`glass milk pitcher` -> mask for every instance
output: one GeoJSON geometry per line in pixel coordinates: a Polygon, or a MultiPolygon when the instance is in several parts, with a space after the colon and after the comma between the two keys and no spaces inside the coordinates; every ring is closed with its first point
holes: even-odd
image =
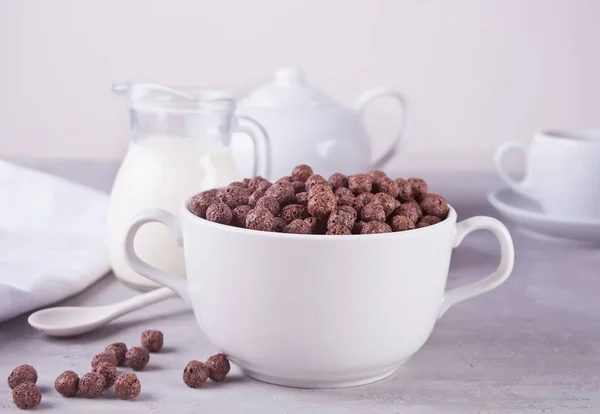
{"type": "MultiPolygon", "coordinates": [[[[109,208],[109,251],[112,268],[117,278],[138,289],[148,290],[159,286],[135,272],[125,264],[122,251],[125,230],[132,219],[140,210],[147,208],[162,208],[178,216],[181,203],[187,198],[203,190],[222,186],[241,179],[229,146],[232,131],[247,133],[254,141],[254,175],[269,176],[269,150],[268,139],[262,127],[248,117],[235,117],[235,100],[229,94],[218,91],[189,88],[175,89],[155,84],[119,84],[112,87],[115,92],[127,98],[129,103],[132,137],[127,153],[118,172],[111,192],[109,208]]],[[[170,274],[185,275],[183,251],[167,228],[153,222],[140,229],[135,241],[135,250],[142,259],[170,274]]]]}

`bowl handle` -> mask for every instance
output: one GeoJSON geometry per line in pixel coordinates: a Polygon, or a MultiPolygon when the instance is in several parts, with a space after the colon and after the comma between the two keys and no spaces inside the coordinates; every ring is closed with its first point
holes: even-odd
{"type": "Polygon", "coordinates": [[[134,241],[137,233],[142,226],[148,223],[157,222],[166,226],[175,234],[177,242],[180,246],[183,246],[183,238],[181,226],[178,218],[172,214],[162,209],[146,209],[137,214],[130,224],[127,230],[124,241],[124,249],[125,261],[131,269],[143,276],[161,285],[168,287],[184,299],[187,304],[191,304],[186,288],[187,281],[183,277],[175,275],[170,275],[163,271],[150,265],[141,259],[136,253],[134,247],[134,241]]]}
{"type": "Polygon", "coordinates": [[[399,92],[389,87],[382,86],[369,89],[363,92],[354,102],[354,109],[360,116],[362,114],[369,103],[382,96],[389,96],[395,99],[399,104],[402,109],[403,113],[402,127],[393,140],[392,144],[384,154],[375,161],[373,163],[371,168],[375,169],[379,169],[391,159],[395,154],[400,143],[406,134],[409,120],[409,103],[407,98],[399,92]]]}
{"type": "Polygon", "coordinates": [[[446,291],[443,297],[442,305],[438,317],[439,318],[452,306],[467,299],[480,295],[497,287],[505,281],[511,273],[514,265],[514,248],[512,239],[506,227],[499,221],[491,217],[477,216],[457,223],[453,248],[458,247],[466,236],[476,230],[487,230],[493,233],[499,242],[501,255],[499,267],[492,273],[479,281],[446,291]]]}

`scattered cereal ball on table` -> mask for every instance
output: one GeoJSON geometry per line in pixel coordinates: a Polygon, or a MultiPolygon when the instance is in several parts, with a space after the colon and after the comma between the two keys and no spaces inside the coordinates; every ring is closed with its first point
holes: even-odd
{"type": "Polygon", "coordinates": [[[283,218],[279,217],[275,217],[273,221],[273,225],[272,230],[274,232],[284,232],[284,229],[287,225],[286,221],[283,218]]]}
{"type": "Polygon", "coordinates": [[[128,366],[134,370],[140,370],[144,368],[148,363],[150,358],[149,353],[145,348],[136,346],[129,349],[126,355],[126,361],[128,366]]]}
{"type": "Polygon", "coordinates": [[[386,176],[373,181],[373,192],[378,193],[384,193],[389,195],[393,198],[398,197],[400,190],[397,183],[393,180],[386,176]]]}
{"type": "Polygon", "coordinates": [[[104,362],[100,362],[94,369],[93,372],[97,373],[103,376],[105,380],[105,388],[111,387],[114,383],[115,379],[117,376],[117,370],[116,366],[104,362]]]}
{"type": "Polygon", "coordinates": [[[219,353],[208,358],[205,363],[209,369],[209,378],[214,381],[218,382],[223,381],[230,370],[230,364],[227,358],[223,353],[219,353]]]}
{"type": "Polygon", "coordinates": [[[218,190],[215,189],[202,192],[193,197],[190,202],[190,211],[197,216],[204,218],[206,218],[206,211],[209,206],[217,200],[218,190]]]}
{"type": "Polygon", "coordinates": [[[328,186],[329,188],[329,185],[325,179],[320,175],[318,174],[313,174],[306,180],[305,185],[305,190],[308,191],[314,186],[318,184],[324,184],[328,186]]]}
{"type": "Polygon", "coordinates": [[[347,187],[348,185],[348,180],[346,176],[340,173],[334,173],[329,177],[328,182],[334,190],[338,188],[347,187]]]}
{"type": "Polygon", "coordinates": [[[278,215],[280,211],[280,204],[275,197],[271,196],[264,196],[258,200],[255,207],[260,207],[268,209],[274,216],[278,215]]]}
{"type": "Polygon", "coordinates": [[[114,386],[115,386],[115,394],[121,399],[125,400],[129,400],[135,398],[140,395],[141,389],[141,384],[135,373],[126,372],[121,374],[116,378],[114,386]]]}
{"type": "Polygon", "coordinates": [[[286,206],[281,210],[281,216],[288,224],[297,219],[303,219],[308,217],[307,207],[302,205],[296,204],[290,204],[286,206]]]}
{"type": "Polygon", "coordinates": [[[85,374],[80,378],[79,383],[79,390],[82,395],[87,398],[96,398],[100,396],[106,387],[106,381],[103,375],[95,372],[90,372],[85,374]]]}
{"type": "Polygon", "coordinates": [[[324,193],[315,196],[311,198],[309,198],[307,208],[310,215],[318,218],[324,220],[329,216],[329,214],[336,210],[337,206],[334,194],[324,193]]]}
{"type": "Polygon", "coordinates": [[[25,382],[30,382],[34,384],[37,382],[38,376],[37,372],[34,367],[25,364],[17,367],[12,371],[8,377],[7,382],[10,388],[13,389],[19,385],[25,382]]]}
{"type": "Polygon", "coordinates": [[[12,392],[13,403],[20,409],[28,409],[33,408],[37,406],[41,403],[42,396],[40,390],[34,383],[27,381],[15,387],[12,392]]]}
{"type": "Polygon", "coordinates": [[[113,352],[105,351],[101,353],[94,356],[91,362],[91,366],[93,371],[97,365],[102,362],[105,362],[112,365],[117,366],[118,364],[117,356],[113,352]]]}
{"type": "Polygon", "coordinates": [[[193,360],[188,363],[184,369],[183,376],[183,382],[191,388],[198,388],[203,386],[206,382],[209,376],[210,371],[207,365],[197,360],[193,360]]]}
{"type": "Polygon", "coordinates": [[[311,234],[312,230],[310,224],[301,219],[296,219],[291,222],[285,226],[284,231],[285,233],[300,234],[311,234]]]}
{"type": "Polygon", "coordinates": [[[272,213],[266,208],[256,207],[247,214],[246,221],[246,227],[247,229],[263,231],[271,231],[273,227],[274,221],[274,217],[272,213]]]}
{"type": "Polygon", "coordinates": [[[223,224],[230,224],[232,219],[232,211],[227,205],[222,202],[217,201],[209,206],[206,212],[206,219],[212,222],[223,224]]]}
{"type": "Polygon", "coordinates": [[[249,201],[249,196],[245,188],[233,187],[230,186],[220,193],[218,197],[221,201],[231,209],[233,209],[240,205],[247,205],[249,201]]]}
{"type": "Polygon", "coordinates": [[[366,174],[356,174],[348,177],[348,188],[356,195],[363,193],[370,193],[372,190],[372,180],[370,176],[366,174]]]}
{"type": "Polygon", "coordinates": [[[141,341],[141,346],[150,352],[158,352],[162,349],[164,341],[164,336],[162,332],[157,330],[146,330],[142,332],[141,341]]]}
{"type": "Polygon", "coordinates": [[[436,224],[440,222],[441,220],[440,218],[436,216],[427,215],[420,219],[416,226],[416,228],[421,228],[436,224]]]}
{"type": "Polygon", "coordinates": [[[304,205],[306,206],[308,202],[308,196],[307,192],[301,192],[295,194],[295,203],[297,204],[304,205]]]}
{"type": "Polygon", "coordinates": [[[117,365],[121,366],[124,365],[125,361],[125,356],[127,351],[127,347],[125,343],[121,342],[117,342],[107,346],[105,349],[105,352],[111,352],[115,354],[117,361],[117,365]]]}
{"type": "Polygon", "coordinates": [[[60,394],[65,397],[70,397],[74,395],[78,392],[79,384],[79,378],[77,374],[71,370],[67,370],[58,376],[55,381],[54,386],[56,391],[60,394]]]}
{"type": "Polygon", "coordinates": [[[361,220],[365,222],[373,222],[371,221],[386,222],[386,216],[384,207],[378,202],[374,200],[374,201],[370,203],[363,208],[361,212],[361,220]]]}
{"type": "Polygon", "coordinates": [[[351,214],[342,210],[338,210],[331,213],[328,220],[327,225],[328,235],[329,231],[336,227],[344,227],[350,230],[354,226],[355,218],[351,214]]]}
{"type": "Polygon", "coordinates": [[[377,193],[373,198],[371,203],[376,202],[380,204],[384,209],[386,216],[390,215],[398,206],[397,203],[399,202],[395,198],[390,195],[386,193],[377,193]]]}
{"type": "Polygon", "coordinates": [[[396,215],[391,218],[390,223],[391,230],[395,232],[401,231],[410,230],[415,228],[415,222],[409,218],[403,215],[396,215]]]}
{"type": "Polygon", "coordinates": [[[326,233],[328,235],[350,235],[352,234],[351,230],[347,227],[342,225],[337,225],[330,227],[328,225],[328,229],[326,233]]]}
{"type": "Polygon", "coordinates": [[[266,190],[265,195],[274,197],[278,201],[280,205],[285,205],[291,203],[295,198],[295,194],[294,189],[291,183],[287,182],[279,182],[274,184],[266,190]]]}
{"type": "Polygon", "coordinates": [[[408,184],[411,186],[414,197],[418,199],[422,199],[428,192],[428,185],[426,181],[420,178],[418,178],[412,177],[407,180],[408,184]]]}
{"type": "Polygon", "coordinates": [[[248,205],[242,205],[237,207],[232,210],[232,218],[231,225],[242,228],[246,228],[246,219],[247,215],[252,208],[248,205]]]}
{"type": "Polygon", "coordinates": [[[291,177],[293,181],[298,181],[305,182],[307,181],[309,177],[313,175],[313,171],[311,167],[307,165],[303,164],[296,166],[292,171],[291,177]]]}
{"type": "Polygon", "coordinates": [[[365,222],[361,230],[361,234],[373,234],[386,233],[393,232],[391,228],[388,224],[381,222],[375,221],[370,222],[365,222]]]}
{"type": "Polygon", "coordinates": [[[442,219],[446,218],[449,211],[449,207],[447,202],[442,196],[435,194],[429,193],[424,198],[421,203],[421,207],[423,211],[424,215],[436,216],[442,219]]]}

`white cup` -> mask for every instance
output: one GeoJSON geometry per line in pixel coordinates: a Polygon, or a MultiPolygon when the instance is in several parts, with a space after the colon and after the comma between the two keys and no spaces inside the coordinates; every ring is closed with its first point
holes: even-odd
{"type": "Polygon", "coordinates": [[[546,213],[577,218],[600,218],[600,131],[575,132],[561,131],[544,131],[536,134],[531,142],[507,141],[496,150],[494,160],[496,169],[501,179],[513,190],[526,198],[539,203],[546,213]],[[513,149],[518,149],[526,155],[526,171],[523,181],[517,181],[508,175],[503,165],[503,159],[506,152],[513,149]]]}
{"type": "Polygon", "coordinates": [[[302,235],[254,231],[213,223],[195,216],[188,209],[188,200],[181,207],[181,220],[164,210],[154,209],[141,211],[129,226],[124,244],[125,259],[134,271],[180,294],[192,307],[198,324],[211,343],[223,352],[249,376],[274,384],[307,388],[334,388],[370,383],[390,375],[425,343],[438,319],[454,304],[491,290],[505,281],[513,270],[514,248],[509,232],[502,223],[490,217],[474,217],[456,224],[456,212],[452,208],[446,220],[429,227],[398,233],[338,236],[302,235]],[[490,230],[499,240],[501,256],[497,270],[477,282],[445,291],[452,249],[460,244],[466,235],[478,229],[490,230]],[[171,229],[184,249],[187,280],[168,274],[143,262],[134,251],[134,237],[143,224],[159,222],[171,229]]]}

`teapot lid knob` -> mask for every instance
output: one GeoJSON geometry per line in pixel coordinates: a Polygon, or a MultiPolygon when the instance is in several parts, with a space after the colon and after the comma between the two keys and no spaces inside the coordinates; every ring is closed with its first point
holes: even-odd
{"type": "Polygon", "coordinates": [[[305,84],[305,76],[303,72],[298,69],[292,68],[281,68],[275,71],[275,79],[277,83],[282,85],[297,84],[305,84]]]}

